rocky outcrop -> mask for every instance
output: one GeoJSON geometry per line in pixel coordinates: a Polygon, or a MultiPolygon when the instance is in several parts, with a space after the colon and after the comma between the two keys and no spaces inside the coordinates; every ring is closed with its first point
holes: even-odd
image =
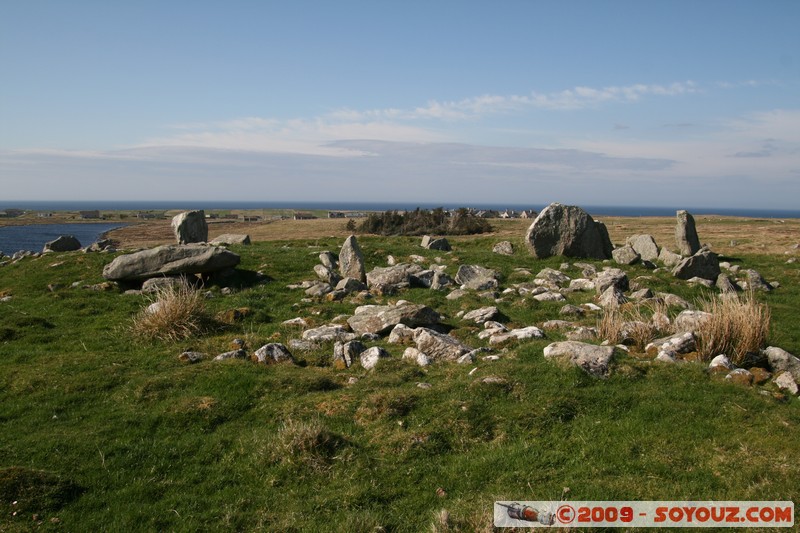
{"type": "Polygon", "coordinates": [[[81,245],[77,238],[71,235],[61,235],[56,239],[48,242],[44,245],[42,253],[51,252],[62,252],[75,251],[80,249],[81,245]]]}
{"type": "Polygon", "coordinates": [[[536,218],[528,230],[525,239],[527,245],[532,255],[538,258],[544,258],[557,255],[603,259],[611,258],[613,248],[607,230],[603,224],[594,220],[589,214],[579,207],[575,206],[567,206],[557,203],[553,203],[546,207],[536,218]]]}
{"type": "Polygon", "coordinates": [[[171,224],[178,245],[205,242],[208,240],[208,227],[205,218],[205,214],[202,209],[197,211],[189,211],[181,213],[173,217],[171,224]]]}
{"type": "Polygon", "coordinates": [[[679,253],[685,256],[691,256],[697,253],[701,248],[693,216],[685,210],[679,210],[676,214],[677,221],[675,233],[676,244],[678,248],[679,253]]]}
{"type": "Polygon", "coordinates": [[[188,245],[166,245],[117,257],[103,269],[103,277],[109,280],[118,281],[140,281],[154,277],[205,274],[216,272],[234,267],[239,264],[240,259],[238,255],[223,248],[201,244],[190,244],[188,245]]]}
{"type": "Polygon", "coordinates": [[[364,258],[355,236],[351,235],[345,241],[339,254],[339,269],[342,277],[356,279],[363,282],[367,282],[364,258]]]}

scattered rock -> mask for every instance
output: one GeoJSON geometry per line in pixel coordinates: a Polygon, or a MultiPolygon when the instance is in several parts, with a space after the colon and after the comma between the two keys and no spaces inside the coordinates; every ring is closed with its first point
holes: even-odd
{"type": "Polygon", "coordinates": [[[250,236],[246,234],[223,234],[218,236],[211,241],[211,244],[224,245],[250,245],[251,241],[250,236]]]}
{"type": "Polygon", "coordinates": [[[463,289],[483,290],[496,288],[498,285],[497,273],[493,270],[488,269],[477,265],[461,265],[458,270],[455,279],[456,283],[462,286],[463,289]]]}
{"type": "Polygon", "coordinates": [[[716,280],[715,285],[723,294],[732,294],[742,290],[740,286],[732,281],[730,277],[726,274],[720,273],[716,280]]]}
{"type": "Polygon", "coordinates": [[[434,238],[427,235],[423,237],[421,245],[424,248],[432,250],[447,251],[451,251],[451,246],[446,238],[434,238]]]}
{"type": "Polygon", "coordinates": [[[793,395],[797,395],[800,391],[797,381],[790,372],[782,372],[774,381],[775,385],[781,390],[785,391],[793,395]]]}
{"type": "Polygon", "coordinates": [[[682,260],[673,270],[673,275],[680,279],[687,280],[694,277],[706,279],[715,282],[720,274],[719,262],[716,254],[706,249],[704,249],[695,254],[682,260]]]}
{"type": "Polygon", "coordinates": [[[344,278],[336,284],[335,290],[339,291],[343,291],[347,294],[355,293],[367,290],[367,285],[361,281],[351,278],[344,278]]]}
{"type": "Polygon", "coordinates": [[[431,360],[427,355],[416,348],[412,347],[405,348],[402,358],[407,359],[414,361],[417,365],[422,366],[427,366],[431,364],[431,360]]]}
{"type": "Polygon", "coordinates": [[[747,286],[748,290],[757,290],[764,291],[768,292],[773,290],[773,287],[763,278],[759,272],[753,269],[748,269],[743,271],[747,276],[747,286]]]}
{"type": "Polygon", "coordinates": [[[773,374],[766,370],[762,368],[758,367],[753,367],[749,369],[751,374],[753,375],[753,383],[756,385],[762,385],[766,383],[771,379],[773,374]]]}
{"type": "Polygon", "coordinates": [[[362,342],[358,340],[354,340],[345,343],[339,342],[334,343],[333,362],[334,368],[341,370],[351,367],[352,363],[367,349],[362,342]]]}
{"type": "Polygon", "coordinates": [[[433,360],[441,360],[452,361],[456,360],[463,355],[472,351],[473,349],[452,336],[444,334],[425,328],[420,327],[415,330],[414,338],[417,349],[426,354],[433,360]]]}
{"type": "Polygon", "coordinates": [[[254,362],[265,364],[282,363],[288,362],[290,363],[294,363],[294,358],[287,348],[283,344],[277,343],[269,343],[256,350],[252,358],[254,362]]]}
{"type": "Polygon", "coordinates": [[[592,341],[597,339],[598,333],[596,328],[590,327],[579,326],[572,330],[567,332],[565,336],[566,336],[567,340],[574,341],[592,341]]]}
{"type": "Polygon", "coordinates": [[[720,367],[731,370],[734,369],[734,365],[730,361],[726,354],[721,354],[714,357],[711,361],[709,365],[709,369],[720,367]]]}
{"type": "Polygon", "coordinates": [[[300,317],[295,318],[286,320],[280,323],[285,326],[291,326],[304,328],[308,326],[307,322],[304,318],[300,317]]]}
{"type": "Polygon", "coordinates": [[[598,304],[604,308],[613,308],[618,307],[626,302],[627,299],[623,293],[615,286],[609,286],[598,299],[598,304]]]}
{"type": "Polygon", "coordinates": [[[179,361],[190,364],[198,363],[208,356],[204,353],[192,351],[185,351],[178,356],[179,361]]]}
{"type": "Polygon", "coordinates": [[[669,268],[674,268],[682,261],[683,257],[679,254],[670,251],[663,247],[660,252],[658,257],[658,261],[659,261],[669,268]]]}
{"type": "Polygon", "coordinates": [[[171,225],[176,238],[177,244],[182,245],[193,243],[205,243],[208,239],[208,227],[205,218],[205,214],[203,210],[197,211],[189,211],[178,214],[171,220],[171,225]]]}
{"type": "Polygon", "coordinates": [[[682,332],[654,340],[645,347],[646,354],[651,357],[656,357],[661,353],[666,353],[673,357],[693,352],[696,348],[696,338],[692,332],[682,332]]]}
{"type": "Polygon", "coordinates": [[[574,341],[565,341],[553,343],[544,348],[544,354],[545,358],[558,360],[570,363],[580,367],[591,375],[598,377],[607,377],[609,370],[609,365],[614,353],[614,347],[610,346],[601,346],[574,341]]]}
{"type": "Polygon", "coordinates": [[[710,319],[713,316],[708,312],[693,310],[684,310],[675,318],[674,323],[675,332],[697,332],[704,322],[710,319]]]}
{"type": "Polygon", "coordinates": [[[700,244],[696,229],[694,218],[691,214],[684,210],[679,210],[676,214],[677,223],[675,233],[676,243],[679,253],[685,256],[694,256],[700,249],[700,244]]]}
{"type": "Polygon", "coordinates": [[[616,268],[609,268],[602,271],[597,274],[594,281],[597,294],[603,294],[610,287],[614,287],[621,292],[626,292],[629,288],[629,280],[626,273],[620,269],[616,268]]]}
{"type": "Polygon", "coordinates": [[[347,342],[355,339],[356,335],[348,331],[342,326],[334,324],[330,324],[307,330],[302,333],[302,339],[316,343],[337,341],[347,342]]]}
{"type": "Polygon", "coordinates": [[[632,265],[640,261],[641,257],[630,245],[628,245],[614,249],[612,252],[613,259],[617,264],[626,265],[632,265]]]}
{"type": "Polygon", "coordinates": [[[800,382],[800,359],[786,351],[777,347],[769,347],[762,351],[766,356],[769,364],[774,372],[788,372],[796,381],[800,382]]]}
{"type": "Polygon", "coordinates": [[[594,220],[589,214],[579,207],[575,206],[567,206],[557,203],[552,203],[540,212],[527,231],[525,241],[532,255],[538,258],[544,258],[556,255],[561,255],[571,257],[586,257],[600,259],[607,259],[611,257],[613,247],[610,241],[607,230],[603,224],[594,220]]]}
{"type": "Polygon", "coordinates": [[[477,324],[482,324],[488,321],[493,320],[501,314],[496,307],[493,306],[489,307],[485,307],[468,312],[462,318],[462,320],[472,321],[477,324]]]}
{"type": "Polygon", "coordinates": [[[586,311],[582,308],[578,306],[567,304],[562,307],[559,312],[560,315],[570,315],[581,316],[585,315],[586,311]]]}
{"type": "Polygon", "coordinates": [[[535,294],[533,297],[534,300],[541,302],[559,302],[567,300],[561,293],[552,291],[546,291],[539,294],[535,294]]]}
{"type": "Polygon", "coordinates": [[[230,351],[217,355],[213,360],[216,361],[220,361],[228,359],[247,359],[249,354],[243,349],[239,349],[230,351]]]}
{"type": "Polygon", "coordinates": [[[546,282],[554,288],[563,287],[570,283],[571,279],[570,277],[557,270],[550,268],[544,268],[537,273],[535,277],[536,280],[542,280],[546,282]]]}
{"type": "Polygon", "coordinates": [[[489,344],[494,345],[501,344],[512,339],[521,340],[525,340],[545,337],[544,332],[535,326],[529,326],[529,327],[514,329],[504,333],[499,333],[490,337],[489,344]]]}
{"type": "Polygon", "coordinates": [[[360,354],[359,358],[361,366],[366,370],[370,370],[376,367],[381,359],[390,357],[389,353],[381,347],[375,346],[365,350],[360,354]]]}
{"type": "Polygon", "coordinates": [[[385,293],[391,292],[400,287],[411,285],[411,276],[416,275],[424,270],[418,264],[400,263],[393,266],[385,267],[377,267],[366,274],[366,281],[369,288],[379,290],[385,293]]]}
{"type": "Polygon", "coordinates": [[[513,255],[514,252],[513,245],[510,241],[503,241],[494,245],[492,251],[497,254],[509,256],[513,255]]]}

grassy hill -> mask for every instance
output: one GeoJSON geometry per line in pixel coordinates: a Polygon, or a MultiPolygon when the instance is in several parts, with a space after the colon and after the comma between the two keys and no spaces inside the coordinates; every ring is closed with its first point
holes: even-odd
{"type": "MultiPolygon", "coordinates": [[[[548,331],[548,339],[510,343],[493,352],[501,359],[465,365],[445,362],[422,368],[400,358],[403,348],[379,341],[393,356],[368,373],[359,366],[337,371],[331,365],[332,346],[294,354],[299,364],[266,366],[240,360],[183,364],[176,357],[187,349],[214,355],[229,350],[232,339],[243,338],[251,348],[299,337],[300,330],[280,323],[299,316],[318,326],[351,312],[360,302],[303,301],[303,291],[285,287],[312,277],[320,250],[339,250],[339,238],[261,242],[234,250],[242,255],[238,290],[226,296],[214,285],[206,305],[212,314],[245,307],[251,311],[241,320],[208,334],[176,342],[136,341],[129,330],[134,316],[150,301],[145,296],[85,288],[102,282],[101,272],[111,255],[74,253],[49,255],[0,266],[0,309],[0,530],[133,531],[263,530],[276,531],[490,531],[494,500],[800,500],[800,400],[776,398],[773,387],[742,387],[709,376],[703,363],[659,364],[635,356],[617,355],[609,379],[599,380],[576,368],[563,368],[543,359],[542,348],[563,335],[548,331]],[[251,285],[258,270],[271,279],[251,285]]],[[[412,253],[443,262],[453,275],[459,264],[479,264],[502,272],[501,288],[530,279],[513,269],[559,268],[564,259],[533,260],[515,239],[516,254],[507,258],[490,252],[498,237],[452,238],[453,253],[420,249],[417,238],[358,237],[369,268],[385,265],[388,253],[404,261],[412,253]]],[[[800,297],[799,269],[780,255],[741,254],[731,260],[781,283],[780,290],[757,296],[772,308],[770,343],[800,355],[800,332],[795,326],[800,297]]],[[[457,337],[478,348],[477,327],[460,321],[455,314],[495,303],[473,294],[450,302],[443,292],[414,288],[393,297],[375,297],[369,304],[405,300],[427,304],[443,314],[457,337]]],[[[514,328],[540,324],[557,316],[562,303],[540,303],[517,297],[496,304],[514,328]]],[[[671,292],[693,301],[708,296],[708,291],[636,266],[626,267],[629,277],[652,274],[651,289],[671,292]]],[[[591,302],[594,293],[571,293],[569,303],[591,302]]],[[[594,326],[597,315],[580,320],[594,326]]]]}

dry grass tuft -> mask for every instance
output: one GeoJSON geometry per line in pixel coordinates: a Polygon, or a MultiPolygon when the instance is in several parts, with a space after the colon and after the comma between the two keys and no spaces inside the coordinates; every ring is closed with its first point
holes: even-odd
{"type": "Polygon", "coordinates": [[[612,344],[626,343],[635,346],[638,350],[643,351],[646,345],[653,340],[670,333],[669,324],[663,323],[659,320],[654,320],[654,316],[666,316],[667,309],[665,304],[653,301],[638,305],[632,304],[620,307],[606,309],[597,323],[598,334],[602,339],[607,340],[612,344]]]}
{"type": "Polygon", "coordinates": [[[767,305],[756,302],[753,293],[750,292],[743,296],[732,295],[721,298],[716,298],[704,301],[702,305],[704,311],[711,313],[711,317],[700,325],[697,335],[697,349],[702,360],[707,361],[720,354],[726,354],[734,365],[740,365],[745,361],[747,354],[757,352],[766,345],[771,316],[767,305]]]}
{"type": "Polygon", "coordinates": [[[314,419],[307,421],[299,421],[288,419],[283,424],[276,434],[271,451],[272,457],[274,461],[286,464],[308,467],[314,470],[323,470],[329,467],[331,462],[338,458],[338,453],[346,444],[346,440],[340,436],[326,429],[319,419],[314,419]]]}
{"type": "Polygon", "coordinates": [[[134,336],[141,339],[159,339],[167,341],[177,341],[203,333],[212,322],[205,309],[205,302],[201,294],[187,284],[168,286],[158,289],[149,305],[140,311],[134,319],[131,329],[134,336]]]}

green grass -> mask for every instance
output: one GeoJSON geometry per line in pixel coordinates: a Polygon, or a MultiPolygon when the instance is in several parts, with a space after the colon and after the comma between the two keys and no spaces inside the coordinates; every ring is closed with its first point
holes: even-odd
{"type": "MultiPolygon", "coordinates": [[[[0,292],[10,293],[13,300],[0,304],[0,532],[40,529],[123,531],[267,530],[272,531],[413,531],[430,530],[440,509],[448,509],[453,530],[489,530],[493,500],[539,500],[559,498],[565,486],[574,500],[799,500],[800,404],[710,378],[700,364],[656,365],[630,357],[617,357],[610,379],[597,380],[576,369],[564,369],[542,359],[542,347],[562,336],[502,346],[500,361],[470,365],[440,364],[422,369],[400,359],[402,348],[381,343],[393,356],[374,371],[332,369],[330,346],[309,354],[295,353],[299,366],[260,366],[247,361],[204,362],[186,367],[176,359],[184,349],[197,349],[214,355],[228,350],[233,337],[245,338],[252,350],[269,341],[285,342],[300,333],[279,323],[300,315],[319,325],[340,314],[353,313],[355,302],[302,303],[303,293],[285,286],[312,277],[319,251],[339,249],[340,241],[325,240],[258,244],[242,248],[241,289],[227,297],[211,286],[210,313],[248,306],[253,312],[226,330],[179,341],[133,341],[128,328],[147,298],[71,287],[71,283],[96,284],[109,255],[61,254],[0,267],[0,292]],[[251,286],[255,271],[263,271],[272,281],[251,286]],[[504,384],[480,383],[488,375],[504,378],[504,384]]],[[[533,260],[520,245],[512,258],[491,254],[492,238],[454,238],[452,254],[423,250],[415,238],[358,238],[370,267],[385,265],[386,255],[440,257],[454,275],[458,263],[480,264],[502,272],[502,288],[523,280],[512,269],[557,267],[564,259],[533,260]]],[[[779,257],[747,256],[737,261],[783,283],[782,289],[758,297],[772,308],[770,343],[800,354],[795,312],[800,302],[800,275],[779,257]]],[[[404,299],[427,303],[446,316],[456,335],[477,347],[476,329],[459,322],[455,313],[491,303],[474,295],[448,302],[444,293],[415,289],[376,302],[404,299]]],[[[557,316],[561,303],[497,303],[513,327],[537,324],[557,316]]],[[[649,286],[695,300],[706,294],[661,272],[649,286]]],[[[574,293],[570,303],[589,301],[593,295],[574,293]]],[[[641,267],[630,267],[628,276],[652,275],[641,267]]]]}

